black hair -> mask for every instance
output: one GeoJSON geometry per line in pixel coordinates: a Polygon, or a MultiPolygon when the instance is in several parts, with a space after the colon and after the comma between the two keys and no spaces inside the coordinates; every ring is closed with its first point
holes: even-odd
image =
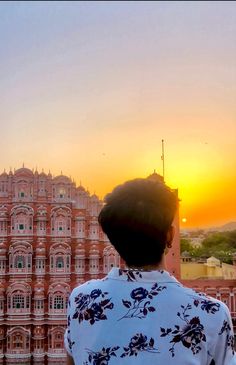
{"type": "Polygon", "coordinates": [[[104,205],[98,217],[99,222],[104,232],[108,237],[111,243],[128,266],[135,266],[140,267],[146,265],[151,265],[159,263],[165,248],[167,239],[167,234],[172,224],[177,207],[178,201],[177,194],[173,191],[161,181],[155,181],[149,178],[145,179],[139,178],[124,183],[118,186],[109,194],[105,198],[104,205]]]}

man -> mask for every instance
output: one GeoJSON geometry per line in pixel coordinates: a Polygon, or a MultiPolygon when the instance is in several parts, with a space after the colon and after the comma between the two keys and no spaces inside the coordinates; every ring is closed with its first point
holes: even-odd
{"type": "Polygon", "coordinates": [[[90,281],[74,289],[70,297],[68,308],[68,326],[65,336],[65,346],[68,352],[68,364],[83,365],[113,365],[117,364],[138,365],[174,364],[185,365],[197,364],[202,365],[235,365],[233,327],[229,311],[224,303],[184,287],[166,271],[165,256],[170,248],[174,233],[172,224],[177,206],[177,196],[164,183],[147,179],[135,179],[117,187],[106,197],[104,206],[99,215],[99,223],[113,245],[127,265],[127,269],[113,268],[104,279],[90,281]]]}

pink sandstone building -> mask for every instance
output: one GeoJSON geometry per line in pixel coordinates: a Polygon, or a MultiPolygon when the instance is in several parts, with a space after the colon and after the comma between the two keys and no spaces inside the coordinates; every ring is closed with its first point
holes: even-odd
{"type": "MultiPolygon", "coordinates": [[[[98,225],[97,218],[102,206],[102,201],[95,195],[91,195],[81,186],[77,187],[68,177],[61,175],[53,178],[51,174],[34,172],[24,167],[13,172],[0,174],[0,330],[0,364],[13,364],[20,363],[26,365],[33,364],[63,364],[65,357],[65,351],[63,345],[63,337],[66,325],[66,311],[68,296],[74,287],[90,279],[103,277],[114,266],[123,266],[120,257],[112,247],[98,225]]],[[[188,281],[186,284],[217,297],[227,303],[234,318],[236,313],[236,289],[234,280],[220,281],[205,281],[199,282],[188,281]]],[[[180,279],[179,219],[177,214],[175,220],[176,233],[172,248],[168,255],[167,265],[170,272],[180,279]]],[[[148,178],[161,179],[155,172],[148,178]]]]}

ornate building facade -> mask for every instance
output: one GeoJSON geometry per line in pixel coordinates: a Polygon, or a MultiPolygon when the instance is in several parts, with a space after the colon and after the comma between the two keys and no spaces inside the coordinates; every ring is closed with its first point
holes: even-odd
{"type": "MultiPolygon", "coordinates": [[[[96,195],[91,195],[81,186],[77,187],[68,177],[61,175],[53,178],[51,174],[34,172],[26,168],[21,168],[13,172],[0,174],[0,331],[0,364],[13,364],[20,363],[25,365],[34,364],[42,365],[47,364],[63,364],[65,357],[63,338],[66,325],[66,311],[69,294],[74,287],[90,279],[103,277],[114,266],[124,266],[119,256],[113,248],[99,226],[97,219],[103,203],[96,195]]],[[[219,298],[228,304],[234,317],[236,312],[236,280],[215,281],[185,281],[184,284],[197,288],[219,298]]],[[[168,270],[180,279],[179,217],[177,212],[175,219],[175,238],[171,249],[167,257],[168,270]]],[[[160,175],[154,173],[148,178],[155,179],[161,179],[160,175]]]]}
{"type": "Polygon", "coordinates": [[[96,195],[91,195],[81,186],[77,187],[68,177],[62,175],[54,178],[49,174],[34,172],[26,168],[21,168],[13,172],[0,174],[0,329],[0,363],[16,364],[16,361],[25,365],[32,363],[45,364],[61,364],[65,355],[63,339],[66,322],[66,310],[68,297],[73,287],[89,279],[102,277],[109,271],[111,267],[120,265],[120,258],[99,227],[97,220],[102,204],[96,195]]]}

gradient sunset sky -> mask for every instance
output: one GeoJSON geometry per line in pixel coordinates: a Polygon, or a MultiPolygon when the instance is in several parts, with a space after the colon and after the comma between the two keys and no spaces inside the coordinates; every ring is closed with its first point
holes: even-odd
{"type": "Polygon", "coordinates": [[[203,227],[236,221],[236,2],[86,2],[0,2],[0,104],[1,142],[0,171],[22,167],[23,161],[26,167],[50,170],[55,175],[62,173],[70,176],[101,198],[116,185],[128,179],[147,176],[155,170],[162,174],[161,149],[161,139],[165,140],[166,184],[179,189],[180,202],[180,218],[186,218],[187,222],[181,227],[203,227]]]}

